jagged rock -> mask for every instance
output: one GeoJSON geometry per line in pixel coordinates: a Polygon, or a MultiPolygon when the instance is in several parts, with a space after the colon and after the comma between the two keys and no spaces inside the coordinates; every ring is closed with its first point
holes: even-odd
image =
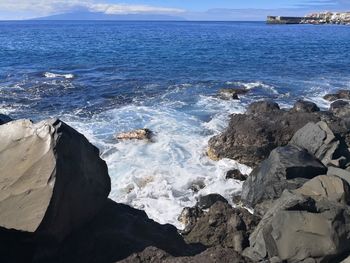
{"type": "Polygon", "coordinates": [[[334,101],[338,99],[341,99],[350,100],[350,90],[340,90],[335,93],[333,94],[328,94],[323,97],[326,100],[330,101],[334,101]]]}
{"type": "Polygon", "coordinates": [[[245,181],[246,180],[248,176],[244,174],[243,174],[237,169],[232,169],[234,170],[229,170],[226,174],[225,178],[228,179],[233,179],[241,181],[245,181]]]}
{"type": "Polygon", "coordinates": [[[299,100],[293,105],[292,111],[299,112],[316,112],[320,111],[319,107],[314,103],[309,101],[299,100]]]}
{"type": "Polygon", "coordinates": [[[225,198],[218,194],[208,194],[210,195],[200,196],[199,195],[198,201],[196,205],[197,206],[202,209],[206,209],[210,208],[213,204],[219,201],[226,203],[228,203],[228,202],[225,198]]]}
{"type": "Polygon", "coordinates": [[[248,212],[244,213],[239,209],[234,209],[227,203],[219,201],[211,206],[208,211],[203,213],[196,219],[194,224],[188,233],[183,235],[187,243],[200,243],[209,247],[220,245],[224,247],[233,248],[234,250],[239,252],[249,245],[248,244],[247,240],[249,233],[256,223],[255,217],[248,212]]]}
{"type": "Polygon", "coordinates": [[[286,190],[268,211],[258,225],[250,237],[250,247],[243,251],[243,255],[249,257],[255,262],[269,258],[279,259],[282,262],[335,262],[331,260],[350,251],[350,247],[348,245],[350,241],[350,207],[324,199],[318,201],[286,190]]]}
{"type": "Polygon", "coordinates": [[[349,171],[342,169],[334,167],[329,167],[327,173],[327,175],[332,175],[337,176],[343,179],[350,184],[350,171],[349,171]]]}
{"type": "Polygon", "coordinates": [[[154,135],[152,131],[148,129],[139,129],[135,130],[118,134],[115,137],[120,140],[151,140],[153,136],[154,135]]]}
{"type": "Polygon", "coordinates": [[[350,116],[350,103],[349,101],[337,100],[330,105],[330,109],[329,109],[334,115],[339,117],[342,118],[349,118],[350,116]]]}
{"type": "Polygon", "coordinates": [[[180,234],[186,234],[190,232],[193,228],[195,224],[197,221],[197,219],[203,215],[203,210],[197,206],[193,206],[195,207],[185,207],[182,211],[178,218],[178,221],[182,223],[185,226],[183,230],[179,231],[182,233],[180,234]]]}
{"type": "Polygon", "coordinates": [[[224,89],[220,89],[218,93],[220,98],[226,100],[232,99],[237,100],[239,100],[239,96],[237,95],[243,95],[247,93],[249,91],[245,89],[233,88],[222,88],[224,89]]]}
{"type": "Polygon", "coordinates": [[[346,204],[350,204],[350,187],[349,183],[337,176],[326,175],[322,175],[314,178],[308,181],[301,187],[293,191],[303,195],[312,197],[313,199],[318,200],[321,198],[325,198],[331,201],[346,204]]]}
{"type": "Polygon", "coordinates": [[[157,248],[153,247],[149,247],[140,253],[136,253],[124,260],[117,262],[120,263],[145,263],[149,262],[156,263],[251,263],[252,261],[240,255],[231,248],[224,248],[220,246],[215,246],[217,247],[212,247],[197,255],[190,257],[174,257],[167,253],[157,248]]]}
{"type": "Polygon", "coordinates": [[[58,119],[51,119],[34,124],[28,120],[13,121],[0,126],[0,165],[1,169],[0,178],[0,227],[31,233],[35,233],[35,237],[43,237],[58,240],[62,240],[75,229],[80,227],[98,213],[105,203],[110,190],[110,180],[105,162],[100,158],[98,149],[89,143],[85,137],[58,119]]]}
{"type": "Polygon", "coordinates": [[[307,179],[310,179],[318,175],[326,174],[327,168],[318,160],[312,155],[305,150],[295,146],[289,145],[284,147],[279,147],[272,151],[269,157],[261,163],[258,167],[253,170],[247,180],[243,184],[241,198],[244,204],[248,206],[253,207],[257,204],[267,200],[275,199],[279,197],[285,189],[296,189],[305,183],[307,179]]]}
{"type": "Polygon", "coordinates": [[[0,125],[7,123],[12,121],[12,120],[9,116],[2,114],[0,114],[0,125]]]}
{"type": "Polygon", "coordinates": [[[248,114],[265,113],[269,112],[273,112],[280,109],[278,104],[272,101],[268,100],[263,100],[265,101],[260,101],[251,103],[248,107],[246,113],[248,114]]]}
{"type": "Polygon", "coordinates": [[[309,123],[295,133],[290,142],[292,144],[298,146],[307,150],[321,160],[324,165],[330,165],[341,166],[346,160],[349,155],[346,145],[340,143],[331,130],[325,122],[322,121],[317,123],[309,123]],[[341,159],[341,154],[346,155],[341,159]]]}

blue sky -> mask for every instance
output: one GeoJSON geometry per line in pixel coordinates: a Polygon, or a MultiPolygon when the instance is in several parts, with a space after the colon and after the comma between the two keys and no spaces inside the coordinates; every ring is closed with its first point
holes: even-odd
{"type": "Polygon", "coordinates": [[[316,11],[350,11],[350,0],[119,0],[20,0],[0,0],[0,20],[17,19],[24,19],[47,16],[50,15],[85,10],[91,12],[100,12],[108,14],[166,14],[180,16],[190,20],[264,20],[267,15],[302,15],[316,11]]]}

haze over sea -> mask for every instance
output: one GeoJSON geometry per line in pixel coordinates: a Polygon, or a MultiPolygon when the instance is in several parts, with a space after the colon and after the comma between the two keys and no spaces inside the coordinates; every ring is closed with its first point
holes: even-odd
{"type": "Polygon", "coordinates": [[[205,154],[208,139],[225,128],[229,114],[243,112],[247,103],[264,98],[273,98],[285,108],[294,103],[296,99],[303,98],[314,101],[322,108],[329,106],[321,97],[336,89],[350,89],[350,28],[345,26],[281,25],[269,26],[262,22],[170,22],[36,21],[0,22],[0,112],[9,114],[14,118],[29,118],[36,121],[49,117],[58,117],[80,131],[93,143],[99,147],[103,158],[107,161],[112,182],[111,198],[145,210],[150,217],[162,223],[171,223],[181,227],[176,219],[183,207],[193,205],[197,195],[215,192],[229,198],[242,186],[237,182],[225,181],[225,171],[235,167],[249,173],[249,168],[239,165],[232,160],[210,161],[205,154]],[[151,129],[156,135],[155,143],[118,141],[113,137],[116,133],[144,127],[151,129]],[[222,100],[216,97],[217,91],[226,87],[244,87],[252,90],[239,101],[222,100]],[[193,191],[194,185],[206,186],[198,192],[193,191]]]}

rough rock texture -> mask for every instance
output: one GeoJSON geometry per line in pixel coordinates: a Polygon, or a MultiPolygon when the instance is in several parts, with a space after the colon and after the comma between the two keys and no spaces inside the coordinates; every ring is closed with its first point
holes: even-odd
{"type": "Polygon", "coordinates": [[[350,184],[350,171],[349,171],[342,169],[334,167],[329,167],[327,173],[327,175],[334,175],[339,177],[346,181],[350,184]]]}
{"type": "Polygon", "coordinates": [[[250,247],[245,250],[243,254],[256,262],[265,258],[273,258],[278,262],[277,260],[289,262],[338,262],[333,260],[350,250],[349,244],[350,240],[350,208],[341,204],[324,199],[319,201],[286,190],[283,194],[274,204],[265,215],[250,237],[250,247]]]}
{"type": "Polygon", "coordinates": [[[331,130],[325,122],[322,121],[317,123],[309,123],[295,133],[290,142],[292,144],[298,146],[307,150],[321,160],[324,165],[341,166],[345,164],[349,154],[348,150],[346,145],[342,144],[335,136],[331,130]]]}
{"type": "Polygon", "coordinates": [[[339,90],[339,91],[333,94],[328,94],[323,97],[326,100],[330,101],[334,101],[338,99],[341,99],[350,100],[350,90],[339,90]]]}
{"type": "Polygon", "coordinates": [[[295,189],[304,184],[306,180],[326,173],[327,169],[323,164],[312,155],[305,150],[295,146],[289,145],[284,147],[279,147],[272,151],[268,159],[264,160],[258,167],[253,170],[247,180],[243,183],[241,199],[245,205],[252,207],[259,203],[264,201],[278,198],[285,189],[295,189]]]}
{"type": "Polygon", "coordinates": [[[330,112],[331,112],[336,116],[340,117],[341,118],[350,118],[350,101],[338,100],[334,102],[330,105],[330,112]]]}
{"type": "Polygon", "coordinates": [[[126,259],[118,262],[121,263],[145,263],[149,262],[156,263],[249,263],[253,261],[240,255],[231,248],[225,248],[218,246],[210,248],[199,254],[191,257],[173,257],[167,253],[154,247],[149,247],[143,251],[132,255],[126,259]]]}
{"type": "Polygon", "coordinates": [[[301,187],[293,191],[303,195],[312,197],[313,199],[318,200],[324,198],[334,202],[341,203],[346,204],[344,205],[350,204],[350,187],[349,183],[337,176],[327,175],[322,175],[314,178],[308,181],[301,187]]]}
{"type": "Polygon", "coordinates": [[[248,237],[251,230],[257,224],[257,219],[247,211],[243,211],[243,209],[234,209],[229,204],[219,201],[211,206],[208,211],[201,214],[195,221],[195,223],[184,236],[185,240],[189,243],[200,243],[206,246],[210,247],[219,245],[225,247],[231,248],[240,253],[244,248],[248,246],[248,237]]]}
{"type": "Polygon", "coordinates": [[[339,24],[350,25],[350,12],[321,12],[319,13],[313,13],[305,16],[305,19],[300,23],[305,24],[339,24]]]}
{"type": "Polygon", "coordinates": [[[116,138],[120,140],[151,140],[153,136],[154,135],[152,131],[148,129],[139,129],[128,132],[126,132],[115,135],[116,138]]]}
{"type": "Polygon", "coordinates": [[[244,174],[242,174],[238,169],[235,169],[227,171],[225,178],[228,179],[233,179],[241,181],[245,181],[246,180],[248,176],[244,174]]]}
{"type": "Polygon", "coordinates": [[[225,198],[218,194],[210,194],[208,195],[200,196],[196,205],[197,206],[202,209],[207,209],[211,207],[212,205],[218,201],[225,202],[223,203],[228,203],[228,202],[225,198]]]}
{"type": "Polygon", "coordinates": [[[237,100],[239,99],[239,96],[237,95],[243,95],[247,93],[249,91],[245,89],[235,88],[222,88],[224,89],[220,89],[218,93],[219,97],[220,98],[226,100],[232,99],[237,100]]]}
{"type": "Polygon", "coordinates": [[[9,116],[2,114],[0,114],[0,125],[7,123],[12,121],[12,120],[9,116]]]}
{"type": "Polygon", "coordinates": [[[13,229],[31,233],[35,232],[36,236],[62,240],[71,232],[85,223],[98,213],[105,203],[110,190],[110,180],[105,162],[100,158],[98,149],[89,143],[85,137],[64,123],[56,119],[51,119],[35,124],[27,120],[14,121],[0,126],[0,165],[1,169],[0,178],[0,226],[7,229],[13,229]]]}
{"type": "Polygon", "coordinates": [[[95,218],[83,227],[73,233],[61,243],[53,247],[42,245],[41,247],[37,247],[34,262],[43,263],[49,262],[54,263],[84,262],[88,263],[113,262],[124,259],[135,253],[141,252],[147,247],[152,246],[161,249],[174,256],[191,256],[205,250],[204,246],[191,245],[187,245],[179,234],[174,226],[168,225],[161,225],[148,218],[145,212],[132,208],[126,205],[116,203],[109,200],[106,205],[95,218]]]}
{"type": "Polygon", "coordinates": [[[272,112],[280,109],[278,104],[272,101],[268,100],[263,100],[265,101],[260,101],[251,103],[248,107],[246,113],[249,114],[264,113],[268,112],[272,112]]]}
{"type": "Polygon", "coordinates": [[[320,110],[316,104],[312,102],[308,101],[300,100],[298,100],[294,105],[292,109],[292,111],[299,112],[316,112],[320,111],[320,110]]]}
{"type": "Polygon", "coordinates": [[[320,121],[325,121],[337,138],[350,146],[350,122],[338,118],[327,112],[300,112],[280,110],[275,107],[271,106],[267,112],[260,108],[258,111],[253,106],[249,112],[256,114],[238,114],[232,115],[227,129],[222,133],[211,138],[209,142],[208,156],[214,160],[225,158],[229,158],[252,167],[256,167],[261,161],[267,158],[270,153],[275,147],[287,145],[295,132],[310,122],[316,123],[320,121]]]}

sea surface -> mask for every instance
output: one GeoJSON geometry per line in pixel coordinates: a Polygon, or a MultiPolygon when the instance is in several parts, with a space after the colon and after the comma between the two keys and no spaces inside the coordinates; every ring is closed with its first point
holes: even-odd
{"type": "Polygon", "coordinates": [[[208,139],[225,128],[230,114],[244,112],[246,105],[253,101],[265,98],[275,99],[283,107],[290,107],[299,97],[314,101],[322,108],[330,106],[321,98],[324,94],[339,89],[350,89],[350,27],[341,26],[287,25],[267,25],[261,22],[70,22],[23,21],[19,22],[0,22],[0,113],[10,114],[13,118],[29,118],[35,121],[50,117],[59,117],[82,133],[101,150],[101,155],[108,163],[112,184],[110,198],[144,210],[152,218],[161,223],[170,223],[182,228],[177,218],[183,207],[193,205],[200,194],[219,193],[229,198],[240,191],[241,183],[233,180],[225,181],[225,171],[237,167],[247,174],[251,169],[231,160],[211,161],[205,155],[208,139]],[[150,128],[156,135],[154,143],[135,141],[116,141],[114,134],[136,128],[150,128]],[[224,101],[216,96],[218,89],[228,87],[245,87],[251,91],[239,101],[224,101]],[[206,186],[196,193],[198,186],[206,186]]]}

